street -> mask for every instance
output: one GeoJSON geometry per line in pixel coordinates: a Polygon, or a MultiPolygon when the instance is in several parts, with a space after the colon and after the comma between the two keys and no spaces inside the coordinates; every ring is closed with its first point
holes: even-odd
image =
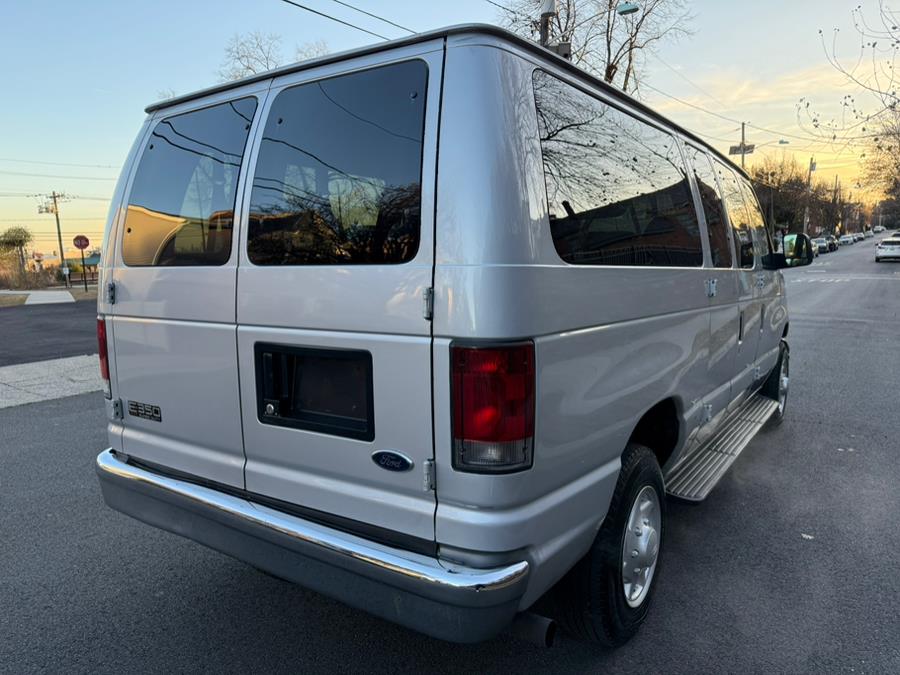
{"type": "Polygon", "coordinates": [[[86,354],[96,353],[96,301],[85,300],[63,304],[34,305],[0,309],[0,344],[4,345],[0,352],[0,367],[20,363],[86,354]]]}
{"type": "MultiPolygon", "coordinates": [[[[433,640],[260,573],[249,566],[111,511],[102,504],[92,462],[106,441],[103,397],[94,393],[0,410],[0,531],[4,543],[0,563],[0,672],[126,672],[237,671],[522,672],[571,670],[614,673],[785,672],[900,673],[899,550],[895,540],[900,513],[900,417],[896,392],[900,371],[900,264],[874,262],[874,239],[819,256],[811,267],[785,271],[790,312],[791,385],[786,422],[759,435],[705,502],[695,506],[670,501],[659,585],[648,621],[635,639],[617,651],[603,651],[564,638],[547,651],[505,635],[472,647],[433,640]]],[[[93,312],[80,302],[70,307],[18,308],[0,313],[5,336],[27,312],[52,322],[52,311],[93,312]]],[[[94,352],[92,340],[61,336],[53,356],[94,352]]],[[[7,339],[3,365],[21,358],[7,339]]]]}

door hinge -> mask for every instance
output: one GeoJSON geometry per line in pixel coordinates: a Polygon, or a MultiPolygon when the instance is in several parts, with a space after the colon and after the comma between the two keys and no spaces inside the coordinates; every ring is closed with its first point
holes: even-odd
{"type": "Polygon", "coordinates": [[[122,400],[119,398],[117,398],[108,402],[110,406],[110,412],[113,419],[123,419],[124,415],[122,400]]]}
{"type": "Polygon", "coordinates": [[[714,278],[705,280],[706,293],[709,298],[715,297],[717,293],[717,279],[714,278]]]}
{"type": "Polygon", "coordinates": [[[114,281],[109,281],[106,286],[106,302],[111,305],[116,303],[116,287],[114,281]]]}
{"type": "Polygon", "coordinates": [[[426,459],[423,463],[423,468],[424,476],[423,487],[424,491],[433,491],[435,487],[435,474],[434,459],[426,459]]]}
{"type": "Polygon", "coordinates": [[[704,423],[707,423],[711,421],[713,416],[712,412],[713,408],[712,404],[707,404],[702,407],[704,408],[703,419],[704,423]]]}
{"type": "Polygon", "coordinates": [[[434,292],[432,287],[426,287],[423,291],[423,317],[427,320],[432,320],[433,316],[433,300],[434,292]]]}
{"type": "Polygon", "coordinates": [[[760,367],[755,367],[754,370],[754,381],[758,381],[762,379],[762,372],[760,367]]]}

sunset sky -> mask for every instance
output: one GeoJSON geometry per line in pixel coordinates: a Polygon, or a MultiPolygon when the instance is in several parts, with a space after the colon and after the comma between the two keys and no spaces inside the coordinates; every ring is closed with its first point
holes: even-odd
{"type": "MultiPolygon", "coordinates": [[[[226,41],[232,35],[256,30],[281,34],[286,63],[292,59],[295,46],[322,39],[333,52],[363,45],[378,39],[275,0],[231,2],[220,0],[161,0],[145,3],[88,0],[78,3],[56,1],[6,4],[0,22],[0,53],[3,57],[0,85],[6,105],[0,108],[0,230],[19,223],[32,229],[37,239],[35,248],[48,254],[56,248],[53,216],[36,212],[40,199],[30,195],[58,190],[80,198],[64,203],[60,212],[66,246],[80,232],[98,243],[115,177],[144,115],[143,108],[167,90],[184,93],[216,83],[226,41]]],[[[798,125],[796,105],[803,96],[826,118],[840,118],[842,96],[856,93],[827,62],[817,30],[823,29],[830,43],[834,28],[839,26],[839,53],[854,61],[859,49],[849,13],[859,2],[819,0],[735,2],[720,0],[690,2],[692,36],[660,47],[656,55],[647,58],[642,99],[723,150],[740,141],[740,121],[748,121],[747,142],[765,146],[747,158],[750,166],[767,154],[793,153],[804,167],[814,153],[818,163],[817,179],[832,182],[836,173],[847,190],[853,187],[862,146],[857,143],[833,144],[812,140],[810,125],[798,125]]],[[[354,0],[356,5],[418,31],[464,22],[497,22],[499,10],[484,0],[412,2],[354,0]]],[[[330,0],[306,0],[302,3],[392,38],[406,33],[361,15],[330,0]]],[[[856,100],[863,108],[872,107],[862,94],[856,100]]],[[[875,8],[874,0],[863,0],[863,7],[875,8]]]]}

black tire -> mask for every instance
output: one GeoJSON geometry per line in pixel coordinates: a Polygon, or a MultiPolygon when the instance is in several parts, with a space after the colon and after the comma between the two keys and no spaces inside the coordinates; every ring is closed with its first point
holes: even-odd
{"type": "MultiPolygon", "coordinates": [[[[780,344],[779,358],[769,376],[761,389],[762,394],[776,401],[780,401],[780,381],[782,364],[786,360],[787,374],[789,378],[789,357],[790,351],[786,341],[782,340],[780,344]]],[[[786,411],[786,402],[788,392],[786,390],[784,405],[780,406],[770,418],[768,424],[773,427],[781,424],[784,419],[786,411]]]]}
{"type": "Polygon", "coordinates": [[[608,512],[590,550],[560,582],[554,590],[554,603],[561,626],[576,638],[608,647],[620,646],[633,637],[647,616],[660,572],[661,555],[656,557],[656,565],[646,594],[638,607],[631,607],[626,601],[622,577],[624,536],[633,503],[643,488],[650,485],[655,491],[660,511],[660,525],[658,537],[660,555],[665,531],[665,492],[662,473],[653,452],[644,446],[629,443],[622,458],[622,465],[608,512]]]}

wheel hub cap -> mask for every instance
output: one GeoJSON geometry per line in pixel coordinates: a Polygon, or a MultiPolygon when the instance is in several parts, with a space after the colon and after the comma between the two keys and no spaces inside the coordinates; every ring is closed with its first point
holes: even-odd
{"type": "Polygon", "coordinates": [[[646,485],[638,494],[631,507],[623,543],[622,562],[622,574],[623,590],[626,601],[630,607],[638,607],[647,595],[657,563],[660,544],[661,514],[659,498],[655,489],[646,485]]]}
{"type": "Polygon", "coordinates": [[[779,413],[783,413],[786,405],[786,400],[788,392],[789,382],[789,360],[788,353],[785,351],[782,358],[781,370],[779,380],[778,401],[779,413]]]}

